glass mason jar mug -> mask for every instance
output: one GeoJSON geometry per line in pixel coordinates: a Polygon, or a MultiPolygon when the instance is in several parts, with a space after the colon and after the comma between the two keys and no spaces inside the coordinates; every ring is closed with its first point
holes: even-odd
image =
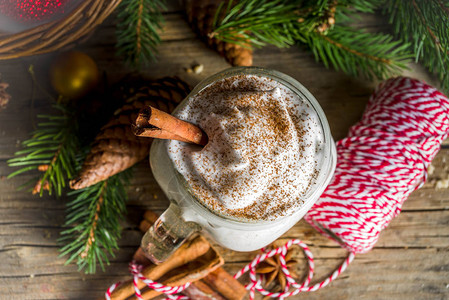
{"type": "Polygon", "coordinates": [[[272,221],[262,220],[245,220],[228,217],[211,210],[193,195],[186,179],[177,170],[168,153],[169,140],[154,140],[150,152],[150,163],[152,171],[156,180],[170,201],[170,205],[143,237],[141,245],[147,256],[155,263],[163,262],[193,233],[201,231],[224,247],[237,251],[251,251],[259,249],[271,243],[288,230],[303,217],[321,195],[328,184],[334,172],[336,163],[336,149],[325,114],[314,97],[296,80],[280,72],[264,68],[254,67],[239,67],[226,70],[207,78],[197,85],[178,107],[175,112],[187,105],[189,99],[217,81],[238,75],[264,77],[284,86],[295,94],[313,110],[317,117],[322,135],[322,157],[316,167],[316,180],[309,187],[299,207],[291,214],[277,218],[272,221]]]}

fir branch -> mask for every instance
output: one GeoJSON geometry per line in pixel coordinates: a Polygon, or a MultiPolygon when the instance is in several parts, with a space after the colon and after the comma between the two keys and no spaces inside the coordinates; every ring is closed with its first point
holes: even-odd
{"type": "Polygon", "coordinates": [[[210,36],[227,42],[239,44],[243,46],[250,44],[257,47],[265,46],[266,44],[270,44],[280,47],[287,47],[295,44],[297,21],[299,16],[297,10],[299,1],[273,0],[263,0],[259,1],[253,0],[243,0],[233,5],[231,0],[227,6],[221,5],[217,10],[214,20],[213,26],[214,30],[210,36]],[[224,14],[226,16],[220,20],[218,17],[224,14]]]}
{"type": "Polygon", "coordinates": [[[392,36],[385,34],[372,34],[346,26],[334,26],[336,9],[343,9],[346,21],[351,20],[350,15],[353,11],[373,12],[381,0],[344,0],[340,1],[330,0],[321,0],[317,1],[307,0],[273,0],[244,0],[235,5],[222,6],[217,13],[215,20],[215,29],[212,35],[218,39],[233,43],[238,43],[242,45],[261,46],[269,44],[279,47],[286,47],[299,43],[309,47],[317,60],[321,60],[327,67],[331,66],[350,75],[383,78],[399,73],[401,69],[406,68],[406,63],[410,56],[407,45],[393,40],[392,36]],[[220,9],[224,9],[224,17],[220,20],[218,16],[223,14],[220,9]]]}
{"type": "Polygon", "coordinates": [[[350,8],[356,12],[369,13],[374,13],[382,4],[383,0],[340,0],[338,2],[341,7],[346,7],[350,8]]]}
{"type": "Polygon", "coordinates": [[[360,21],[361,17],[360,13],[365,14],[374,14],[378,9],[382,7],[382,5],[385,0],[339,0],[338,3],[338,8],[335,15],[336,21],[341,25],[347,25],[351,23],[358,22],[360,21]]]}
{"type": "Polygon", "coordinates": [[[165,5],[163,0],[123,0],[118,7],[119,14],[118,15],[119,21],[116,32],[117,38],[117,53],[124,56],[129,64],[136,67],[155,59],[155,54],[157,51],[157,46],[162,42],[158,32],[163,27],[163,17],[161,11],[165,9],[165,5]]]}
{"type": "Polygon", "coordinates": [[[80,190],[71,191],[68,195],[74,198],[67,205],[67,212],[65,225],[69,229],[62,231],[60,240],[64,245],[60,250],[62,256],[69,255],[66,264],[76,260],[79,270],[84,269],[86,273],[95,273],[97,262],[104,271],[104,263],[109,264],[109,260],[107,254],[114,256],[114,250],[118,248],[118,241],[122,230],[120,222],[126,212],[126,206],[127,196],[125,188],[129,181],[132,172],[128,169],[106,180],[80,190]]]}
{"type": "Polygon", "coordinates": [[[369,78],[384,78],[398,73],[405,68],[410,55],[407,51],[408,45],[395,40],[389,35],[367,33],[361,30],[342,26],[335,26],[334,30],[329,31],[327,35],[317,32],[313,32],[305,35],[299,40],[310,48],[317,60],[321,60],[326,67],[333,66],[336,70],[340,70],[353,76],[363,76],[369,78]]]}
{"type": "Polygon", "coordinates": [[[77,124],[72,113],[68,109],[61,105],[53,105],[59,111],[59,115],[38,115],[40,121],[37,128],[33,133],[31,138],[22,143],[24,148],[14,154],[14,158],[8,160],[7,162],[10,167],[22,167],[8,175],[8,179],[28,171],[37,170],[43,172],[42,174],[32,181],[21,186],[21,188],[27,187],[34,183],[33,194],[38,194],[43,195],[44,190],[48,190],[49,194],[56,193],[57,196],[61,196],[63,189],[66,185],[67,180],[75,174],[75,169],[76,161],[75,157],[78,147],[77,124]]]}
{"type": "Polygon", "coordinates": [[[296,40],[305,33],[313,31],[326,32],[335,22],[335,14],[338,10],[340,17],[344,17],[346,21],[352,20],[348,15],[357,12],[366,12],[373,13],[383,0],[273,0],[243,0],[234,5],[231,0],[226,7],[222,3],[217,10],[213,24],[214,31],[210,35],[226,42],[237,43],[244,45],[249,43],[253,46],[260,47],[269,44],[279,47],[287,47],[295,44],[296,40]]]}
{"type": "Polygon", "coordinates": [[[385,12],[391,16],[389,20],[393,27],[394,31],[397,37],[405,41],[409,41],[411,51],[413,51],[416,61],[422,62],[430,71],[436,73],[441,81],[442,87],[449,94],[449,76],[448,72],[449,66],[449,4],[447,1],[435,0],[389,0],[385,2],[385,12]]]}

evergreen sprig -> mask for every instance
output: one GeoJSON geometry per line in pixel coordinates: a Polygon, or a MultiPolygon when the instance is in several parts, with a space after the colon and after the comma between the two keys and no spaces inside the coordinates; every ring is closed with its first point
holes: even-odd
{"type": "Polygon", "coordinates": [[[341,23],[357,21],[360,19],[360,15],[357,13],[374,14],[382,5],[384,0],[341,0],[337,2],[336,18],[340,24],[341,23]]]}
{"type": "MultiPolygon", "coordinates": [[[[218,8],[213,23],[214,31],[211,35],[225,41],[258,47],[270,44],[279,47],[286,47],[294,45],[297,39],[307,33],[315,30],[328,21],[337,14],[340,22],[344,23],[353,20],[354,12],[374,13],[375,9],[379,6],[382,0],[259,0],[242,0],[235,3],[231,0],[226,6],[222,3],[218,8]]],[[[324,31],[331,28],[332,24],[324,31]]]]}
{"type": "Polygon", "coordinates": [[[286,47],[296,44],[308,46],[313,53],[316,59],[322,61],[326,67],[332,66],[337,69],[354,76],[385,78],[391,75],[399,73],[401,69],[406,68],[406,63],[411,56],[408,50],[408,45],[394,40],[389,34],[371,33],[352,28],[347,24],[354,19],[354,12],[373,13],[382,1],[378,0],[345,0],[341,1],[329,0],[243,0],[234,5],[231,3],[227,6],[222,5],[216,13],[214,22],[215,28],[212,36],[227,42],[237,43],[243,46],[260,47],[269,44],[279,47],[286,47]],[[337,18],[342,18],[340,24],[334,25],[337,18]]]}
{"type": "Polygon", "coordinates": [[[280,47],[288,47],[295,43],[298,24],[297,6],[294,1],[276,0],[263,0],[259,1],[253,0],[243,0],[236,3],[230,0],[227,6],[222,2],[215,15],[213,23],[214,32],[210,35],[226,42],[241,44],[247,46],[249,45],[259,47],[271,44],[280,47]],[[222,19],[219,17],[225,15],[222,19]]]}
{"type": "Polygon", "coordinates": [[[37,126],[37,129],[32,133],[32,137],[22,143],[24,149],[18,151],[14,154],[14,158],[8,160],[7,162],[10,167],[22,167],[12,173],[7,177],[10,178],[29,171],[38,170],[42,172],[38,177],[28,182],[21,186],[23,188],[34,184],[33,194],[39,193],[42,197],[44,190],[48,190],[49,194],[55,193],[58,197],[62,195],[63,189],[66,185],[68,180],[75,174],[76,158],[76,154],[79,147],[77,132],[77,124],[73,114],[64,106],[58,104],[53,107],[59,112],[54,115],[37,115],[40,120],[37,126]]]}
{"type": "MultiPolygon", "coordinates": [[[[60,240],[64,245],[61,249],[63,255],[70,255],[66,263],[76,260],[80,270],[85,269],[86,273],[94,273],[98,262],[103,269],[105,263],[109,262],[107,254],[113,255],[113,251],[118,248],[118,241],[121,231],[120,222],[126,212],[126,205],[127,196],[125,188],[131,175],[131,170],[126,170],[102,182],[84,189],[72,191],[67,193],[71,201],[67,204],[66,224],[67,229],[62,232],[60,240]]],[[[54,104],[55,111],[50,115],[38,115],[39,122],[31,138],[23,142],[23,149],[15,153],[14,158],[8,160],[9,167],[21,167],[7,176],[9,178],[28,172],[38,170],[42,172],[34,179],[22,185],[22,188],[34,184],[33,193],[38,193],[42,196],[45,190],[60,196],[65,193],[64,187],[68,186],[68,181],[82,168],[82,164],[88,153],[88,147],[82,147],[78,122],[81,113],[67,103],[63,104],[54,104]]],[[[30,66],[30,73],[34,82],[39,88],[32,66],[30,66]]],[[[54,98],[43,89],[42,91],[54,98]]]]}
{"type": "Polygon", "coordinates": [[[66,264],[76,260],[79,270],[85,270],[86,273],[95,273],[97,262],[104,271],[104,263],[109,264],[108,254],[114,257],[114,250],[118,248],[118,240],[120,237],[122,229],[120,223],[126,212],[126,206],[127,196],[125,188],[129,181],[132,172],[128,169],[101,182],[86,188],[69,192],[68,195],[73,198],[67,205],[67,212],[65,226],[69,228],[65,230],[61,233],[60,242],[64,244],[60,251],[62,256],[69,255],[66,264]]]}
{"type": "Polygon", "coordinates": [[[163,0],[123,0],[120,4],[117,10],[119,11],[118,16],[119,21],[117,25],[117,51],[119,55],[123,55],[128,63],[133,66],[137,67],[150,61],[155,59],[155,53],[157,53],[157,46],[162,42],[158,32],[162,28],[164,20],[161,11],[165,9],[165,5],[163,0]]]}
{"type": "Polygon", "coordinates": [[[385,2],[385,12],[390,16],[390,20],[397,38],[410,42],[410,48],[414,55],[417,62],[421,62],[432,72],[438,74],[440,81],[445,92],[449,93],[449,2],[441,0],[389,0],[385,2]]]}
{"type": "Polygon", "coordinates": [[[315,32],[304,34],[299,40],[308,46],[314,55],[316,59],[322,61],[326,67],[333,66],[336,70],[340,70],[348,74],[356,77],[361,76],[371,79],[374,77],[379,78],[386,78],[389,76],[400,73],[401,70],[406,68],[406,62],[411,57],[407,50],[409,45],[393,40],[392,36],[380,33],[377,34],[367,33],[362,30],[341,26],[336,26],[326,34],[315,32]]]}

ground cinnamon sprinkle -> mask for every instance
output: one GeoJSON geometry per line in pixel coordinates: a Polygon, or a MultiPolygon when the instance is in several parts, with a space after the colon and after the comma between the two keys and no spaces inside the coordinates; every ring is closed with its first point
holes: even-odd
{"type": "Polygon", "coordinates": [[[317,115],[307,101],[280,83],[266,77],[250,75],[240,75],[223,79],[208,86],[188,100],[188,104],[176,113],[176,117],[196,124],[204,130],[209,138],[209,143],[203,148],[176,141],[169,141],[169,154],[177,169],[185,178],[193,195],[206,207],[217,214],[241,220],[272,220],[291,214],[303,205],[307,193],[316,180],[318,167],[323,158],[323,131],[317,115]]]}

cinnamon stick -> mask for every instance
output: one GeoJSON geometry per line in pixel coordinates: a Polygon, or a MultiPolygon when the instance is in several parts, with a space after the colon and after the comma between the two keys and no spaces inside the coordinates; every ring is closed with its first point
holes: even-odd
{"type": "MultiPolygon", "coordinates": [[[[189,262],[189,263],[166,274],[164,276],[161,280],[164,285],[171,286],[178,286],[183,285],[190,282],[193,284],[197,281],[203,278],[213,271],[217,268],[224,264],[223,258],[211,247],[208,252],[194,261],[189,262]]],[[[162,293],[152,289],[143,289],[141,295],[144,300],[151,299],[161,294],[162,293]]],[[[131,298],[138,300],[136,297],[131,298]]]]}
{"type": "MultiPolygon", "coordinates": [[[[209,274],[202,279],[194,282],[183,292],[185,294],[192,299],[199,300],[215,300],[238,299],[242,298],[225,298],[218,292],[223,288],[219,287],[215,290],[210,286],[206,283],[206,279],[211,274],[224,269],[220,267],[214,271],[209,274]]],[[[140,246],[132,258],[140,265],[146,266],[153,263],[145,256],[145,253],[140,246]]],[[[150,211],[145,212],[145,217],[149,213],[155,215],[156,219],[150,223],[150,222],[144,219],[141,223],[140,228],[145,230],[141,231],[146,231],[157,219],[157,215],[150,211]]],[[[154,295],[147,292],[146,295],[148,296],[152,296],[154,295]]],[[[240,289],[238,287],[234,290],[238,291],[240,289]]],[[[217,276],[213,275],[213,279],[217,276]]],[[[231,277],[233,276],[227,274],[231,277]]],[[[218,284],[215,284],[214,287],[218,284]]],[[[216,279],[220,280],[219,278],[216,279]]]]}
{"type": "Polygon", "coordinates": [[[226,299],[241,300],[246,295],[247,291],[244,286],[239,283],[236,279],[222,268],[218,268],[212,272],[207,276],[203,278],[203,281],[214,290],[219,291],[220,294],[226,299]]]}
{"type": "Polygon", "coordinates": [[[179,140],[204,146],[208,143],[207,135],[197,126],[188,122],[179,119],[169,114],[150,106],[148,106],[141,109],[135,121],[134,127],[134,131],[137,136],[162,138],[179,140]]]}
{"type": "Polygon", "coordinates": [[[177,140],[185,142],[190,142],[190,141],[170,132],[155,127],[145,128],[141,128],[135,125],[132,125],[132,129],[135,136],[142,137],[156,138],[163,139],[170,139],[177,140]]]}
{"type": "MultiPolygon", "coordinates": [[[[159,215],[154,212],[150,210],[146,210],[144,213],[143,218],[143,220],[148,221],[150,224],[150,226],[156,222],[159,217],[159,215]]],[[[148,226],[146,229],[142,230],[142,231],[146,232],[149,228],[148,226]]]]}
{"type": "MultiPolygon", "coordinates": [[[[212,289],[209,285],[204,282],[205,278],[209,276],[209,273],[207,276],[200,280],[193,283],[186,289],[182,292],[186,295],[191,299],[200,300],[226,300],[226,298],[225,298],[216,291],[212,289]]],[[[222,268],[217,268],[220,269],[222,268]]]]}
{"type": "MultiPolygon", "coordinates": [[[[247,292],[244,286],[231,275],[222,268],[219,267],[205,276],[205,277],[198,281],[193,282],[190,287],[185,290],[184,293],[194,299],[202,300],[213,299],[220,300],[224,299],[233,300],[239,300],[243,299],[247,292]]],[[[142,232],[146,232],[158,218],[159,216],[151,210],[147,210],[144,214],[143,219],[138,227],[142,232]]],[[[140,246],[134,255],[133,259],[137,261],[139,264],[146,265],[152,263],[145,255],[140,246]]]]}
{"type": "MultiPolygon", "coordinates": [[[[205,254],[210,248],[210,244],[202,236],[197,236],[192,240],[185,243],[168,259],[163,264],[157,265],[151,264],[141,272],[147,278],[153,280],[157,280],[169,271],[186,264],[205,254]]],[[[130,297],[134,292],[133,280],[130,280],[120,285],[111,295],[111,299],[120,300],[130,297]]],[[[138,286],[140,290],[146,286],[142,281],[138,281],[138,286]]]]}

